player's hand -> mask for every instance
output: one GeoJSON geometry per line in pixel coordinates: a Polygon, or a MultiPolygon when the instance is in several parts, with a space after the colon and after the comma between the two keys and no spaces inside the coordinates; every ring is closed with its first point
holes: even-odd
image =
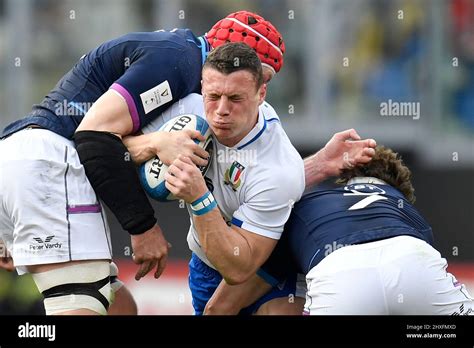
{"type": "Polygon", "coordinates": [[[373,139],[364,139],[363,141],[354,129],[351,129],[336,133],[334,135],[322,150],[322,157],[327,164],[328,176],[337,176],[341,174],[342,169],[351,168],[358,165],[362,165],[368,163],[375,154],[376,141],[373,139]]]}
{"type": "Polygon", "coordinates": [[[192,160],[193,163],[199,166],[204,166],[208,164],[209,153],[196,144],[193,139],[196,139],[203,142],[205,139],[199,131],[186,129],[185,130],[172,132],[157,132],[160,134],[158,146],[156,146],[158,157],[168,166],[181,155],[188,157],[192,160]]]}
{"type": "Polygon", "coordinates": [[[14,271],[15,267],[14,266],[13,260],[6,247],[4,243],[0,239],[0,269],[3,269],[10,272],[14,271]]]}
{"type": "Polygon", "coordinates": [[[14,271],[15,269],[13,261],[14,260],[10,257],[2,257],[0,260],[0,269],[3,269],[10,272],[14,271]]]}
{"type": "Polygon", "coordinates": [[[180,155],[172,164],[168,169],[168,171],[165,176],[165,186],[172,194],[188,203],[191,203],[199,198],[207,192],[208,190],[201,172],[188,157],[182,156],[180,155]]]}
{"type": "Polygon", "coordinates": [[[156,271],[153,277],[157,278],[161,275],[166,265],[168,255],[168,251],[171,246],[171,244],[167,242],[159,226],[155,225],[154,227],[142,234],[136,235],[131,235],[131,241],[133,253],[132,256],[135,263],[140,265],[134,279],[139,280],[156,267],[156,271]]]}

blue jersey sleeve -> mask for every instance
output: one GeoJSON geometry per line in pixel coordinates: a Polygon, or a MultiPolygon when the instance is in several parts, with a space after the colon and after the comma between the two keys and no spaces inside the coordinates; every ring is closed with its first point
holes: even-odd
{"type": "Polygon", "coordinates": [[[191,93],[200,91],[201,69],[201,55],[198,47],[194,50],[184,47],[171,47],[148,48],[137,60],[133,62],[123,75],[114,82],[110,88],[116,91],[126,100],[133,123],[133,134],[152,121],[176,101],[191,93]]]}

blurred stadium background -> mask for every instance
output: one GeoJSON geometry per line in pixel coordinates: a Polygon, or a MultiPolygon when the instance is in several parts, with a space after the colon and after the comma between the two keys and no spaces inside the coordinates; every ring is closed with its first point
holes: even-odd
{"type": "MultiPolygon", "coordinates": [[[[334,132],[353,127],[364,137],[370,137],[399,151],[412,171],[417,197],[416,205],[433,227],[437,248],[450,264],[449,269],[474,292],[474,0],[200,0],[0,0],[0,128],[27,114],[34,103],[38,103],[64,73],[85,53],[105,41],[129,32],[188,27],[197,35],[203,34],[218,20],[231,12],[243,9],[255,11],[273,22],[283,35],[287,50],[284,69],[271,83],[267,99],[277,110],[290,137],[303,156],[320,149],[334,132]],[[390,100],[398,102],[414,102],[420,105],[420,117],[382,117],[381,104],[390,100]]],[[[173,246],[166,271],[159,281],[149,277],[139,282],[132,280],[136,268],[130,260],[130,242],[127,234],[110,215],[115,256],[123,277],[137,299],[140,314],[191,314],[192,310],[187,282],[187,261],[190,255],[185,239],[189,223],[186,211],[176,203],[154,204],[160,223],[173,246]]],[[[0,314],[42,313],[41,302],[31,279],[0,271],[0,314]]]]}

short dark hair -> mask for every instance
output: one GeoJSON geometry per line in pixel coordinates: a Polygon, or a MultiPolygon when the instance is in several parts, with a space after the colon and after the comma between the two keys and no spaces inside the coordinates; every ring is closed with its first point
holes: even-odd
{"type": "Polygon", "coordinates": [[[355,177],[374,177],[380,179],[399,190],[411,204],[415,202],[414,189],[411,182],[411,172],[407,166],[403,162],[399,154],[390,149],[383,146],[377,146],[375,150],[375,154],[371,161],[365,165],[343,170],[337,183],[344,184],[352,178],[355,177]]]}
{"type": "Polygon", "coordinates": [[[231,42],[218,47],[210,52],[204,64],[203,69],[212,68],[222,73],[227,75],[240,70],[246,70],[250,72],[256,81],[257,91],[263,83],[263,74],[261,62],[256,52],[246,44],[239,42],[231,42]]]}

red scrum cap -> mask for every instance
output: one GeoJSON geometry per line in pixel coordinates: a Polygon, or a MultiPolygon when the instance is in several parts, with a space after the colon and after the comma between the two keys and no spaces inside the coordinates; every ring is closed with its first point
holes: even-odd
{"type": "Polygon", "coordinates": [[[247,11],[239,11],[230,14],[222,20],[218,21],[206,35],[208,41],[213,49],[227,42],[244,42],[255,50],[263,64],[271,68],[277,73],[283,65],[283,55],[285,51],[285,46],[281,35],[273,25],[257,14],[247,11]]]}

